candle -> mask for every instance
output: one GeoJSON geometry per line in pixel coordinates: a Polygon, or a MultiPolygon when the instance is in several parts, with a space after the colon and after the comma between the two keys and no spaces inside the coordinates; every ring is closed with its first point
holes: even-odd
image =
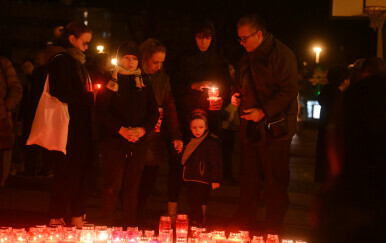
{"type": "Polygon", "coordinates": [[[226,241],[225,231],[212,231],[211,233],[212,237],[212,241],[218,243],[225,243],[226,241]]]}
{"type": "Polygon", "coordinates": [[[202,232],[199,237],[199,243],[212,243],[212,238],[211,233],[204,233],[202,232]]]}
{"type": "Polygon", "coordinates": [[[109,230],[108,232],[107,226],[96,226],[95,229],[95,242],[102,243],[107,243],[110,237],[109,230]]]}
{"type": "Polygon", "coordinates": [[[176,220],[175,224],[176,228],[176,237],[179,238],[187,238],[188,235],[189,223],[188,215],[186,214],[178,214],[176,220]]]}
{"type": "Polygon", "coordinates": [[[173,242],[173,229],[162,229],[160,233],[160,241],[163,242],[173,242]]]}
{"type": "Polygon", "coordinates": [[[208,90],[208,96],[210,100],[210,98],[219,97],[219,89],[216,87],[210,87],[208,90]]]}
{"type": "Polygon", "coordinates": [[[217,87],[212,87],[208,89],[208,94],[209,106],[209,110],[218,110],[218,107],[216,106],[218,102],[221,98],[220,96],[219,98],[219,91],[217,87]]]}

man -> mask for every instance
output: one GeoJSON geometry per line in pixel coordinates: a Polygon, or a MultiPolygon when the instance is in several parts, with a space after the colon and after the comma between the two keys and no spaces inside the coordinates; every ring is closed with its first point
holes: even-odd
{"type": "Polygon", "coordinates": [[[295,131],[296,123],[298,87],[297,82],[297,61],[292,51],[272,35],[267,32],[263,21],[256,15],[249,15],[240,19],[237,26],[240,43],[246,51],[239,64],[238,90],[232,97],[232,104],[240,107],[241,122],[240,126],[241,156],[240,181],[240,200],[239,209],[236,215],[237,222],[242,226],[251,226],[256,217],[260,196],[260,191],[263,190],[267,209],[265,233],[274,234],[280,234],[283,220],[289,204],[287,191],[289,184],[289,155],[291,139],[295,131]],[[271,134],[273,130],[269,130],[266,121],[274,123],[270,128],[277,128],[274,124],[284,124],[285,131],[280,134],[271,134]],[[284,117],[284,121],[280,122],[281,119],[276,117],[284,117]]]}

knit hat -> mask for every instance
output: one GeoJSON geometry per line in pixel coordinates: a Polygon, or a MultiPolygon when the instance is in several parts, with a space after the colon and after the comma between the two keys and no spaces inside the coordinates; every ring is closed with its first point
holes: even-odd
{"type": "Polygon", "coordinates": [[[131,41],[126,41],[128,42],[123,42],[119,47],[117,53],[117,59],[118,61],[123,57],[126,55],[133,55],[140,59],[140,51],[139,47],[135,42],[131,41]]]}

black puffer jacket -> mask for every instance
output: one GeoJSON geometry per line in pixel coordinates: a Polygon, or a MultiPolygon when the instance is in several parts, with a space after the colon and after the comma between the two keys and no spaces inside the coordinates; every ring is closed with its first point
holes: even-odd
{"type": "Polygon", "coordinates": [[[220,183],[222,178],[222,155],[220,143],[219,139],[212,134],[208,134],[204,139],[191,154],[185,162],[183,172],[183,177],[184,181],[192,181],[206,184],[215,183],[220,183]]]}

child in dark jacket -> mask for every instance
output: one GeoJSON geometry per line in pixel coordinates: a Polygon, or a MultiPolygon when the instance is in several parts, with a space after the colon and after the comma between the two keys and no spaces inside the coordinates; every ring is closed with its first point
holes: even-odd
{"type": "Polygon", "coordinates": [[[222,156],[220,143],[218,138],[211,134],[208,128],[208,123],[207,114],[202,109],[197,109],[192,112],[189,122],[191,131],[193,136],[186,146],[182,156],[183,172],[183,178],[187,186],[187,193],[190,212],[190,218],[193,225],[197,225],[199,226],[203,224],[203,206],[206,205],[209,194],[210,188],[215,189],[219,188],[222,175],[222,156]]]}

